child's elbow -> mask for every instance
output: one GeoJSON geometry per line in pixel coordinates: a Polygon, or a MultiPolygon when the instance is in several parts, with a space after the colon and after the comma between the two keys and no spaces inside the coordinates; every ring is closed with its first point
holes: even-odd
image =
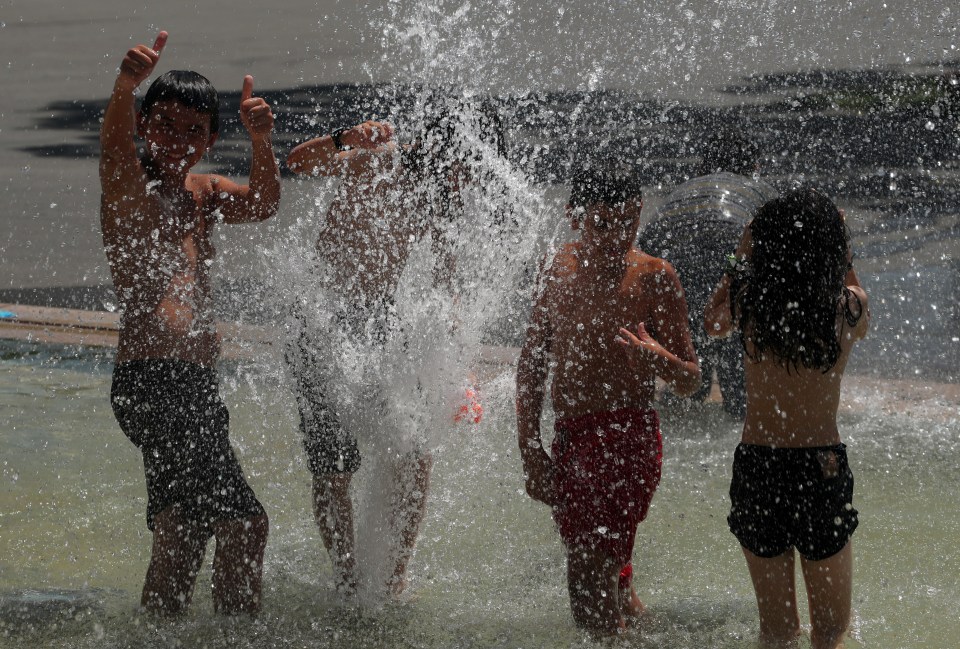
{"type": "Polygon", "coordinates": [[[686,397],[693,395],[700,388],[702,381],[702,374],[698,364],[691,363],[692,367],[677,380],[672,387],[677,396],[686,397]]]}
{"type": "Polygon", "coordinates": [[[261,204],[254,212],[254,217],[257,222],[262,222],[272,218],[279,212],[279,202],[272,202],[268,204],[261,204]]]}

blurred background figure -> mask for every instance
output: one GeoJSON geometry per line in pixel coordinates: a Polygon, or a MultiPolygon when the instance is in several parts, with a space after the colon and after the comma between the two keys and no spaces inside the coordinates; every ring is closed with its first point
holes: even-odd
{"type": "Polygon", "coordinates": [[[745,411],[742,347],[739,334],[723,339],[708,339],[703,324],[703,312],[711,294],[723,275],[729,254],[734,250],[745,225],[762,205],[778,195],[777,190],[758,178],[759,156],[756,146],[740,132],[720,126],[707,134],[701,146],[701,160],[695,177],[676,187],[658,208],[653,219],[638,235],[638,246],[648,254],[666,259],[673,265],[684,289],[689,309],[689,325],[702,373],[702,386],[691,398],[701,402],[709,396],[715,372],[723,399],[723,407],[732,416],[743,419],[745,411]]]}

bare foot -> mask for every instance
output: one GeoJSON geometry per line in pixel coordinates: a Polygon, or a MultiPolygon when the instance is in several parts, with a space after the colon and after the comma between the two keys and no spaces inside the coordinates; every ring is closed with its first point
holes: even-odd
{"type": "Polygon", "coordinates": [[[408,583],[404,575],[397,575],[395,574],[388,579],[386,583],[386,587],[389,595],[395,598],[401,596],[407,588],[408,583]]]}
{"type": "Polygon", "coordinates": [[[340,595],[347,598],[351,598],[357,595],[357,582],[354,575],[347,576],[342,576],[335,580],[335,590],[340,595]]]}
{"type": "Polygon", "coordinates": [[[620,600],[621,604],[621,613],[628,625],[632,625],[638,622],[640,618],[644,616],[647,611],[646,607],[640,599],[632,587],[628,592],[622,592],[620,600]]]}
{"type": "Polygon", "coordinates": [[[408,589],[409,582],[403,577],[392,577],[386,584],[388,597],[394,604],[405,605],[419,600],[419,594],[414,590],[408,589]]]}

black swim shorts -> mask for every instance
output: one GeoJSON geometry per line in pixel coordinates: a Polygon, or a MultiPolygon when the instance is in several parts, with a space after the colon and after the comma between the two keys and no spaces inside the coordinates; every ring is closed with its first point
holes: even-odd
{"type": "Polygon", "coordinates": [[[293,375],[300,420],[300,429],[310,471],[315,476],[333,473],[354,473],[360,468],[361,458],[356,438],[343,427],[326,392],[326,379],[316,371],[323,361],[315,358],[315,348],[307,335],[302,333],[288,346],[286,356],[293,375]]]}
{"type": "Polygon", "coordinates": [[[848,463],[845,445],[804,448],[785,448],[740,444],[736,449],[730,490],[731,506],[728,522],[731,531],[745,548],[761,558],[775,558],[793,547],[806,559],[816,561],[828,558],[844,548],[858,525],[858,513],[852,504],[854,480],[848,463]]]}
{"type": "MultiPolygon", "coordinates": [[[[291,310],[293,330],[286,346],[285,357],[293,378],[299,414],[303,446],[307,456],[309,469],[314,476],[336,473],[354,473],[360,468],[361,458],[356,437],[342,425],[329,391],[334,380],[330,365],[334,363],[327,353],[334,335],[312,325],[302,305],[296,303],[291,310]]],[[[390,304],[385,300],[377,309],[363,309],[360,305],[346,304],[336,311],[331,324],[350,340],[361,345],[382,348],[390,336],[390,304]]]]}
{"type": "Polygon", "coordinates": [[[147,488],[147,525],[153,531],[155,515],[172,506],[178,506],[188,519],[207,525],[217,521],[246,519],[264,515],[264,509],[247,482],[229,441],[229,414],[220,396],[216,370],[195,364],[171,359],[150,359],[120,363],[114,369],[111,396],[112,408],[123,432],[142,451],[147,488]]]}

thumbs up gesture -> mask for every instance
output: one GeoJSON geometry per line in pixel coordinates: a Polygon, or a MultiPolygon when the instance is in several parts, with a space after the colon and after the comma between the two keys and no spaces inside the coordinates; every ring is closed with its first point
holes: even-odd
{"type": "Polygon", "coordinates": [[[120,66],[119,79],[126,81],[134,89],[150,76],[156,66],[169,34],[165,31],[161,31],[157,36],[152,48],[142,44],[128,50],[120,66]]]}
{"type": "Polygon", "coordinates": [[[262,97],[253,97],[253,77],[249,75],[244,77],[241,96],[240,111],[241,120],[253,140],[264,140],[268,138],[272,131],[274,123],[274,117],[270,107],[262,97]]]}

